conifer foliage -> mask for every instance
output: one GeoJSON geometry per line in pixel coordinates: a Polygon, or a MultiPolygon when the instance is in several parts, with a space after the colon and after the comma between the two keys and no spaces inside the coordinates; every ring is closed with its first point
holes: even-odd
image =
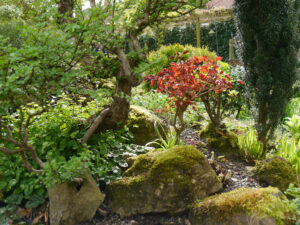
{"type": "Polygon", "coordinates": [[[253,108],[254,115],[256,120],[256,127],[258,131],[259,140],[263,142],[264,147],[278,124],[280,119],[283,115],[287,104],[294,92],[293,85],[297,78],[297,36],[296,29],[298,21],[297,20],[299,12],[299,1],[289,0],[236,0],[234,8],[236,17],[236,21],[241,42],[240,50],[242,59],[246,70],[245,82],[248,89],[248,100],[253,108]]]}

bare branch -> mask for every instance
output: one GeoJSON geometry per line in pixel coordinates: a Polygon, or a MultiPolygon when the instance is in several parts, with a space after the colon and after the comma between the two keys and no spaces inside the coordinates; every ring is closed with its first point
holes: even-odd
{"type": "Polygon", "coordinates": [[[124,51],[120,48],[118,48],[117,51],[118,59],[120,60],[122,69],[123,69],[123,74],[126,78],[127,80],[132,81],[133,78],[132,73],[132,69],[130,65],[130,63],[124,51]]]}
{"type": "Polygon", "coordinates": [[[137,21],[135,28],[136,27],[137,27],[134,31],[136,34],[143,30],[144,28],[148,26],[150,21],[149,18],[151,8],[152,0],[148,0],[144,13],[144,18],[141,19],[137,21]]]}
{"type": "Polygon", "coordinates": [[[40,173],[38,174],[42,173],[42,170],[40,170],[34,169],[27,159],[26,154],[25,152],[21,152],[21,155],[24,166],[29,172],[40,173]]]}
{"type": "Polygon", "coordinates": [[[99,115],[94,121],[90,127],[85,134],[81,141],[82,144],[86,144],[90,138],[94,133],[100,125],[106,116],[110,111],[110,108],[106,108],[108,109],[103,110],[99,115]]]}
{"type": "MultiPolygon", "coordinates": [[[[0,132],[3,126],[7,131],[9,136],[9,138],[3,137],[1,131],[0,134],[0,140],[13,144],[16,146],[20,148],[20,149],[15,150],[11,150],[3,147],[0,148],[0,151],[5,153],[6,154],[12,154],[21,153],[21,155],[24,154],[26,161],[25,163],[24,161],[25,166],[29,168],[28,165],[29,164],[30,164],[26,158],[25,152],[28,151],[29,151],[31,155],[33,160],[38,164],[40,168],[44,168],[44,164],[42,160],[38,157],[36,150],[33,146],[27,143],[27,140],[23,139],[23,142],[20,142],[14,139],[12,133],[11,128],[10,130],[9,126],[3,124],[0,119],[0,132]]],[[[25,133],[28,137],[27,129],[25,133]]]]}
{"type": "Polygon", "coordinates": [[[12,150],[4,147],[0,147],[0,151],[4,153],[5,154],[15,154],[20,153],[26,151],[26,149],[22,149],[12,150]]]}
{"type": "Polygon", "coordinates": [[[34,146],[31,145],[26,143],[25,147],[26,145],[26,147],[29,151],[33,160],[38,164],[41,169],[45,168],[44,167],[44,163],[39,157],[37,154],[36,149],[35,150],[34,146]]]}

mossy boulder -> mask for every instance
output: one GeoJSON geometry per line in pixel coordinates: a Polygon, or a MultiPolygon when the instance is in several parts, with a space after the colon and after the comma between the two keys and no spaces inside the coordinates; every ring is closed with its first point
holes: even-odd
{"type": "Polygon", "coordinates": [[[270,187],[268,188],[260,188],[256,189],[246,188],[237,189],[233,191],[213,196],[197,202],[192,205],[189,216],[192,225],[287,225],[292,224],[292,215],[286,202],[286,197],[276,188],[270,187]]]}
{"type": "Polygon", "coordinates": [[[241,156],[241,152],[237,145],[237,138],[235,135],[231,134],[224,136],[223,136],[215,138],[207,138],[207,145],[213,148],[220,153],[221,153],[228,156],[232,156],[239,157],[241,156]]]}
{"type": "Polygon", "coordinates": [[[297,185],[297,175],[291,164],[286,160],[280,157],[273,157],[268,159],[261,161],[257,163],[254,171],[253,172],[253,177],[259,181],[262,186],[267,186],[269,185],[274,187],[278,187],[281,191],[285,191],[288,187],[290,183],[297,185]]]}
{"type": "Polygon", "coordinates": [[[160,149],[154,150],[142,155],[138,156],[131,167],[125,172],[122,179],[111,183],[108,187],[107,193],[111,206],[113,212],[125,216],[129,216],[134,214],[157,213],[165,212],[174,213],[182,212],[187,209],[188,205],[198,199],[201,199],[222,190],[222,184],[210,166],[204,155],[192,146],[178,146],[173,148],[165,150],[160,149]]]}
{"type": "MultiPolygon", "coordinates": [[[[133,134],[135,141],[136,144],[143,145],[158,138],[154,128],[154,122],[156,121],[163,126],[163,121],[150,111],[140,106],[131,105],[130,107],[130,111],[127,123],[127,125],[129,129],[133,134]]],[[[160,132],[163,133],[163,132],[159,125],[160,132]]]]}
{"type": "Polygon", "coordinates": [[[213,148],[220,153],[225,155],[228,156],[240,157],[241,156],[241,152],[238,147],[237,142],[237,135],[232,132],[228,131],[225,126],[217,130],[215,129],[213,124],[210,121],[199,133],[199,135],[201,139],[206,139],[207,145],[213,148]]]}
{"type": "Polygon", "coordinates": [[[211,138],[216,137],[216,131],[214,126],[212,122],[209,122],[206,126],[201,129],[199,133],[200,138],[211,138]]]}

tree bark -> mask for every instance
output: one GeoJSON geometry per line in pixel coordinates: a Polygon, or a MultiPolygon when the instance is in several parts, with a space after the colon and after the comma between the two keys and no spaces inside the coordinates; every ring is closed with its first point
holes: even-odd
{"type": "Polygon", "coordinates": [[[116,88],[115,97],[113,97],[113,101],[110,107],[110,111],[101,125],[100,130],[115,129],[119,129],[123,127],[126,123],[129,114],[129,110],[130,104],[128,99],[131,95],[131,91],[132,87],[131,82],[130,82],[126,79],[121,79],[118,83],[116,88]]]}
{"type": "Polygon", "coordinates": [[[89,0],[90,4],[90,7],[93,8],[97,5],[96,4],[95,0],[89,0]]]}
{"type": "Polygon", "coordinates": [[[239,104],[236,116],[236,120],[238,120],[240,115],[241,109],[242,111],[242,106],[240,105],[239,104]]]}
{"type": "Polygon", "coordinates": [[[59,16],[58,21],[60,24],[67,23],[73,15],[73,0],[59,0],[58,3],[58,11],[60,15],[59,16]]]}

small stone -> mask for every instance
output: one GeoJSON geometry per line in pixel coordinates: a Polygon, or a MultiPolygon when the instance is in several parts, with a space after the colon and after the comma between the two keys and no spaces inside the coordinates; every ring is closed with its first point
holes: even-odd
{"type": "Polygon", "coordinates": [[[248,173],[250,173],[254,171],[255,169],[255,167],[250,166],[246,166],[246,169],[248,173]]]}
{"type": "Polygon", "coordinates": [[[134,220],[131,220],[130,223],[130,225],[138,225],[138,222],[134,220]]]}
{"type": "Polygon", "coordinates": [[[230,179],[234,182],[237,182],[239,180],[236,178],[232,178],[230,179]]]}
{"type": "Polygon", "coordinates": [[[185,219],[185,225],[191,225],[190,221],[188,220],[190,219],[185,219]]]}

